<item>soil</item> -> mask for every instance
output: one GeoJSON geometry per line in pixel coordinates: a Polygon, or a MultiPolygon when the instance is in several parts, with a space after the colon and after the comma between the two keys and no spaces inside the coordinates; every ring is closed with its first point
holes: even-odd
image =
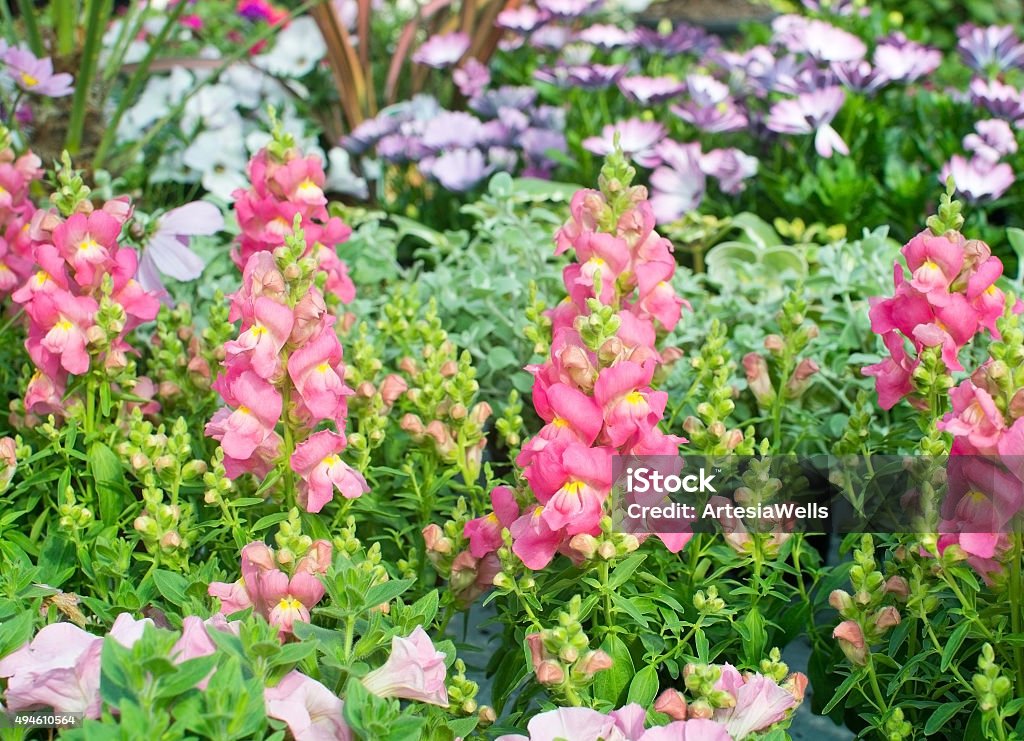
{"type": "Polygon", "coordinates": [[[663,19],[686,22],[705,27],[713,31],[724,31],[735,30],[739,23],[754,21],[766,21],[775,15],[771,9],[762,3],[751,2],[751,0],[664,0],[653,3],[643,14],[644,20],[655,23],[663,19]]]}

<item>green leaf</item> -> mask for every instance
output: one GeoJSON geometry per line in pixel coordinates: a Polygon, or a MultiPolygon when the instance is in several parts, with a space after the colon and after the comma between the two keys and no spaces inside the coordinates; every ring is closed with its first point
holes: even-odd
{"type": "Polygon", "coordinates": [[[509,348],[499,345],[491,348],[487,355],[486,361],[490,369],[493,371],[501,370],[515,365],[519,363],[519,359],[509,348]]]}
{"type": "Polygon", "coordinates": [[[448,726],[456,738],[466,738],[474,731],[479,721],[476,715],[456,720],[452,719],[448,721],[448,726]]]}
{"type": "Polygon", "coordinates": [[[251,528],[253,532],[259,532],[287,519],[290,513],[286,511],[282,511],[261,517],[251,528]]]}
{"type": "Polygon", "coordinates": [[[595,675],[594,688],[595,697],[607,702],[614,707],[620,707],[626,691],[634,674],[634,669],[630,652],[622,639],[615,635],[610,635],[605,640],[601,647],[612,659],[613,665],[608,669],[599,672],[595,675]]]}
{"type": "Polygon", "coordinates": [[[642,563],[647,558],[647,554],[639,553],[635,553],[626,559],[616,567],[612,573],[608,583],[609,589],[617,589],[624,584],[642,563]]]}
{"type": "Polygon", "coordinates": [[[125,499],[126,490],[124,482],[124,473],[120,460],[112,450],[102,442],[96,441],[90,446],[87,465],[95,483],[99,498],[100,518],[105,525],[116,525],[119,517],[124,509],[123,503],[125,499]]]}
{"type": "Polygon", "coordinates": [[[219,657],[215,654],[187,660],[177,666],[177,671],[167,677],[161,679],[156,693],[157,697],[163,699],[176,697],[193,688],[213,671],[217,663],[219,657]]]}
{"type": "Polygon", "coordinates": [[[925,735],[931,735],[937,732],[941,728],[954,716],[962,709],[971,704],[971,701],[961,701],[959,702],[948,702],[939,706],[929,718],[925,725],[925,735]]]}
{"type": "Polygon", "coordinates": [[[862,677],[862,672],[857,671],[848,676],[839,686],[835,691],[835,693],[831,699],[822,710],[822,715],[827,715],[843,700],[850,690],[862,677]]]}
{"type": "Polygon", "coordinates": [[[755,609],[751,609],[742,622],[740,631],[746,659],[748,664],[756,666],[764,655],[764,650],[768,637],[763,616],[755,609]]]}
{"type": "Polygon", "coordinates": [[[967,636],[971,628],[971,623],[968,621],[964,621],[956,628],[950,636],[943,650],[940,665],[940,670],[944,672],[947,670],[957,652],[960,648],[967,636]]]}
{"type": "Polygon", "coordinates": [[[636,673],[630,683],[627,698],[627,703],[636,703],[646,708],[652,703],[656,696],[659,688],[659,682],[656,667],[652,665],[648,665],[636,673]]]}
{"type": "Polygon", "coordinates": [[[363,604],[367,608],[372,608],[390,601],[405,592],[416,580],[411,578],[409,579],[393,580],[376,585],[367,590],[363,604]]]}
{"type": "Polygon", "coordinates": [[[32,636],[34,623],[34,613],[30,610],[26,610],[19,613],[14,617],[0,624],[0,659],[19,648],[30,640],[32,636]]]}
{"type": "Polygon", "coordinates": [[[158,569],[152,573],[152,578],[157,590],[167,601],[176,606],[182,606],[186,600],[185,593],[189,586],[188,580],[180,574],[174,573],[166,570],[158,569]]]}
{"type": "Polygon", "coordinates": [[[1007,237],[1010,245],[1017,257],[1018,263],[1018,267],[1016,279],[1019,282],[1024,280],[1024,230],[1012,227],[1007,229],[1007,237]]]}

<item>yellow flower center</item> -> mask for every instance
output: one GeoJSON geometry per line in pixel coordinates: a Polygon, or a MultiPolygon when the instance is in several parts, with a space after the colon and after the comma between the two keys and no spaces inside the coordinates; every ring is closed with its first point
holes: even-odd
{"type": "Polygon", "coordinates": [[[86,238],[86,239],[79,243],[78,248],[79,251],[87,251],[100,248],[98,244],[91,236],[86,238]]]}
{"type": "Polygon", "coordinates": [[[64,332],[71,330],[73,326],[71,322],[66,319],[62,319],[55,324],[54,328],[64,332]]]}
{"type": "Polygon", "coordinates": [[[563,490],[568,494],[573,495],[579,495],[582,491],[584,487],[583,481],[573,480],[568,482],[563,486],[563,490]]]}
{"type": "Polygon", "coordinates": [[[298,191],[303,192],[318,189],[318,187],[311,179],[307,178],[300,183],[297,189],[298,191]]]}
{"type": "Polygon", "coordinates": [[[323,374],[331,370],[329,363],[325,362],[316,366],[316,371],[323,374]]]}
{"type": "Polygon", "coordinates": [[[33,87],[39,84],[39,80],[35,77],[23,71],[20,76],[21,76],[22,81],[26,87],[33,87]]]}
{"type": "Polygon", "coordinates": [[[336,454],[333,454],[326,457],[322,460],[322,463],[327,466],[332,466],[336,465],[341,462],[340,456],[336,454]]]}
{"type": "Polygon", "coordinates": [[[258,338],[265,334],[267,330],[263,325],[257,323],[253,325],[250,331],[252,332],[253,336],[258,338]]]}
{"type": "Polygon", "coordinates": [[[553,425],[558,428],[564,428],[569,425],[568,421],[561,417],[557,416],[551,421],[553,425]]]}
{"type": "Polygon", "coordinates": [[[289,597],[283,597],[279,603],[279,607],[284,610],[298,610],[302,607],[302,603],[297,599],[289,597]]]}
{"type": "Polygon", "coordinates": [[[251,412],[248,408],[244,406],[241,406],[236,410],[240,413],[247,415],[251,414],[251,412]]]}
{"type": "Polygon", "coordinates": [[[486,517],[486,521],[490,524],[495,525],[500,523],[497,517],[493,512],[486,517]]]}
{"type": "Polygon", "coordinates": [[[626,402],[632,405],[639,405],[644,403],[645,399],[643,395],[638,391],[635,390],[627,394],[625,398],[626,402]]]}
{"type": "Polygon", "coordinates": [[[49,274],[41,270],[36,273],[35,277],[37,285],[41,286],[45,285],[50,278],[49,274]]]}

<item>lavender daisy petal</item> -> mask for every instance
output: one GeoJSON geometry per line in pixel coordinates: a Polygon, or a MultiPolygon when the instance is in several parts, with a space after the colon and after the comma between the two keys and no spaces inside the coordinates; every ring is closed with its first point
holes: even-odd
{"type": "Polygon", "coordinates": [[[439,69],[450,67],[457,63],[469,49],[470,41],[468,34],[460,32],[445,34],[438,34],[431,37],[418,48],[412,58],[414,62],[439,69]]]}
{"type": "Polygon", "coordinates": [[[618,85],[621,92],[630,100],[644,106],[666,102],[676,97],[686,90],[686,85],[671,77],[658,77],[634,76],[619,78],[618,85]]]}

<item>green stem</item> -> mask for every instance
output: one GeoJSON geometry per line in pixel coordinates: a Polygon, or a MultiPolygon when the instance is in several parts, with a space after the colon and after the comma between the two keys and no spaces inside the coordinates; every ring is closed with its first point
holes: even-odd
{"type": "Polygon", "coordinates": [[[51,7],[57,40],[57,53],[62,56],[68,56],[74,51],[75,5],[74,0],[52,0],[51,7]]]}
{"type": "Polygon", "coordinates": [[[112,10],[112,0],[89,0],[86,27],[86,36],[78,73],[75,82],[75,88],[66,141],[66,149],[72,154],[76,154],[80,149],[83,137],[85,120],[93,78],[102,46],[101,42],[103,33],[112,10]]]}
{"type": "Polygon", "coordinates": [[[344,653],[346,664],[351,663],[352,653],[354,641],[354,635],[356,619],[354,615],[347,615],[346,620],[344,642],[344,653]]]}
{"type": "Polygon", "coordinates": [[[879,683],[873,665],[873,659],[869,656],[866,668],[870,681],[875,700],[880,713],[884,715],[888,712],[888,706],[881,691],[879,683]]]}
{"type": "MultiPolygon", "coordinates": [[[[1011,534],[1013,545],[1011,555],[1011,571],[1009,583],[1010,595],[1009,600],[1013,633],[1019,636],[1022,629],[1021,599],[1022,595],[1022,570],[1021,566],[1022,552],[1022,535],[1018,531],[1011,534]]],[[[1016,673],[1016,697],[1024,696],[1024,647],[1017,642],[1014,646],[1014,650],[1016,673]]]]}
{"type": "Polygon", "coordinates": [[[45,51],[36,18],[37,11],[32,0],[18,0],[18,5],[21,13],[21,17],[25,27],[26,36],[30,49],[36,57],[45,57],[45,51]]]}
{"type": "Polygon", "coordinates": [[[603,630],[607,631],[613,624],[613,609],[610,592],[608,585],[609,578],[610,564],[608,560],[602,560],[599,566],[599,576],[603,601],[604,623],[603,630]]]}

